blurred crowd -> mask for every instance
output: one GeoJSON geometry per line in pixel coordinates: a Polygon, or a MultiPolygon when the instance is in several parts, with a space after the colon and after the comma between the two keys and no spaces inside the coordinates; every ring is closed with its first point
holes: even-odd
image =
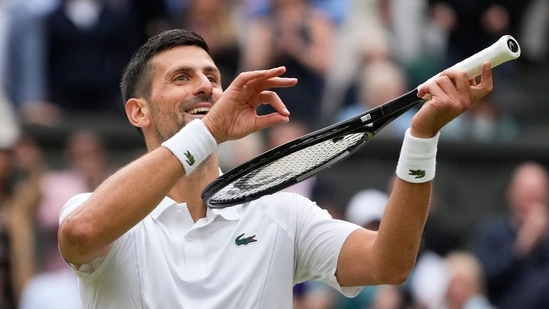
{"type": "MultiPolygon", "coordinates": [[[[508,101],[516,95],[519,72],[525,66],[546,64],[549,58],[549,1],[537,0],[240,0],[0,0],[0,309],[80,308],[75,278],[58,253],[56,239],[59,209],[68,198],[76,193],[93,190],[117,167],[102,136],[97,130],[103,119],[117,119],[126,126],[119,88],[121,73],[133,52],[152,35],[171,28],[188,28],[202,35],[210,46],[211,55],[221,71],[225,88],[240,71],[285,65],[288,75],[300,79],[296,87],[276,90],[293,115],[290,123],[220,146],[223,168],[231,168],[266,150],[328,124],[343,120],[399,96],[444,69],[486,47],[505,34],[512,34],[521,44],[523,56],[517,61],[507,63],[495,70],[495,91],[462,117],[445,127],[442,138],[460,141],[511,141],[519,135],[521,128],[508,101]],[[93,119],[97,126],[80,128],[66,135],[60,167],[50,165],[39,142],[26,128],[60,128],[73,119],[93,119]]],[[[510,175],[505,197],[509,208],[506,217],[483,221],[472,245],[463,243],[437,220],[439,209],[435,195],[416,269],[408,281],[400,286],[366,287],[356,299],[344,299],[328,287],[312,282],[299,283],[295,289],[295,309],[392,308],[451,309],[518,308],[549,308],[549,218],[547,213],[549,188],[546,168],[538,162],[524,162],[510,175]]],[[[312,198],[336,217],[374,230],[380,225],[391,181],[385,190],[365,188],[350,199],[344,207],[337,206],[330,184],[313,177],[289,189],[312,198]],[[357,200],[367,200],[368,209],[356,209],[357,200]]],[[[412,110],[384,129],[379,136],[401,138],[413,115],[412,110]]]]}
{"type": "MultiPolygon", "coordinates": [[[[446,0],[339,0],[202,0],[1,0],[0,5],[0,80],[2,95],[23,122],[50,126],[63,125],[63,120],[75,115],[106,114],[124,117],[119,90],[120,75],[130,56],[147,38],[163,30],[178,27],[189,28],[201,34],[210,45],[212,56],[223,73],[225,87],[240,71],[286,65],[287,75],[299,78],[298,87],[276,90],[292,112],[293,118],[307,122],[312,129],[337,121],[384,102],[418,85],[433,75],[488,46],[504,34],[511,34],[521,42],[522,54],[520,62],[533,63],[547,62],[548,54],[549,9],[546,0],[513,1],[509,0],[458,1],[446,0]]],[[[496,91],[452,128],[448,128],[447,138],[512,139],[519,129],[508,106],[514,91],[519,62],[510,62],[497,69],[496,91]]]]}

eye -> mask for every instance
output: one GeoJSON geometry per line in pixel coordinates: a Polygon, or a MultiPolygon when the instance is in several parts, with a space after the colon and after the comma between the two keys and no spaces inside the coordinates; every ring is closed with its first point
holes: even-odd
{"type": "Polygon", "coordinates": [[[189,79],[187,75],[181,74],[179,75],[178,75],[173,79],[176,81],[188,81],[189,79]]]}
{"type": "Polygon", "coordinates": [[[207,76],[209,81],[213,84],[217,84],[219,79],[217,76],[211,75],[209,75],[207,76]]]}

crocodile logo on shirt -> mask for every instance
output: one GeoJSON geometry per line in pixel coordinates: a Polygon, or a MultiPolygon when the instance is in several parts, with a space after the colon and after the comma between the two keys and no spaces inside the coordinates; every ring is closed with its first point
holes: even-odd
{"type": "Polygon", "coordinates": [[[425,170],[418,169],[416,170],[409,170],[409,175],[412,176],[417,179],[425,177],[426,172],[425,171],[425,170]]]}
{"type": "Polygon", "coordinates": [[[235,244],[238,246],[244,245],[248,245],[250,243],[258,241],[255,238],[256,235],[255,235],[244,237],[245,233],[242,233],[235,238],[235,244]]]}
{"type": "Polygon", "coordinates": [[[189,165],[190,166],[191,166],[195,163],[195,159],[193,155],[189,152],[191,151],[186,151],[188,152],[184,153],[185,157],[187,158],[186,161],[189,165]]]}

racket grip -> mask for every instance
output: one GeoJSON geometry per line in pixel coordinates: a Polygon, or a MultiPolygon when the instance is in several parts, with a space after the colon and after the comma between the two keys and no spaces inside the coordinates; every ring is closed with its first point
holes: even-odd
{"type": "Polygon", "coordinates": [[[470,78],[473,78],[481,75],[481,67],[484,62],[490,62],[492,68],[493,68],[505,62],[516,59],[520,56],[521,52],[520,44],[510,35],[503,35],[500,39],[490,46],[468,58],[450,67],[453,69],[465,70],[470,78]]]}
{"type": "MultiPolygon", "coordinates": [[[[490,62],[492,69],[505,62],[516,59],[520,56],[521,52],[520,44],[510,35],[504,35],[497,41],[488,47],[477,53],[448,68],[451,69],[465,70],[470,78],[474,78],[481,75],[481,69],[484,62],[490,62]]],[[[420,85],[418,88],[422,86],[440,75],[439,73],[420,85]]]]}

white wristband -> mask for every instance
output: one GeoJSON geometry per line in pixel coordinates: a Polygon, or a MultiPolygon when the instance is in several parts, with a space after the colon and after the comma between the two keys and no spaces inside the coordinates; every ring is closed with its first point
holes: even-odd
{"type": "Polygon", "coordinates": [[[216,150],[218,143],[200,119],[196,119],[187,124],[178,132],[160,145],[170,150],[180,161],[185,171],[186,175],[190,174],[197,166],[216,150]]]}
{"type": "Polygon", "coordinates": [[[410,129],[408,129],[405,134],[396,170],[396,175],[403,180],[412,183],[422,183],[430,181],[435,177],[437,144],[440,134],[440,132],[432,138],[419,138],[415,137],[410,134],[410,129]]]}

